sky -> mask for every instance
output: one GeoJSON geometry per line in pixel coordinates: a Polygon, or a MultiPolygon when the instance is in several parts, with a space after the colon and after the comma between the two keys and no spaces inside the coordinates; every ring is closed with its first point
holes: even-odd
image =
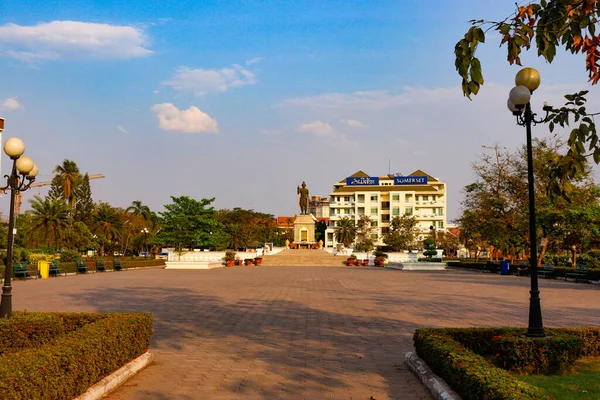
{"type": "MultiPolygon", "coordinates": [[[[486,82],[472,102],[463,97],[454,64],[453,46],[465,34],[471,19],[500,20],[514,12],[514,1],[503,0],[410,2],[399,0],[192,1],[162,2],[150,1],[0,0],[0,117],[6,118],[4,137],[20,136],[40,170],[38,181],[51,181],[53,168],[65,159],[74,160],[82,172],[106,176],[91,183],[93,199],[126,208],[136,199],[160,212],[173,195],[215,199],[215,208],[240,207],[277,215],[298,214],[296,188],[305,180],[311,195],[327,196],[337,182],[359,170],[376,177],[390,173],[409,174],[419,169],[447,183],[448,221],[460,216],[463,187],[475,180],[471,167],[487,146],[500,145],[514,151],[525,143],[525,133],[505,106],[518,66],[508,64],[498,35],[490,32],[478,52],[486,82]]],[[[543,82],[530,101],[540,112],[543,102],[560,105],[564,94],[588,89],[589,111],[600,111],[599,89],[588,84],[583,57],[560,52],[551,65],[531,52],[522,56],[523,65],[538,68],[543,82]]],[[[47,186],[24,192],[23,210],[34,195],[46,195],[47,186]]],[[[550,136],[546,125],[535,126],[534,137],[550,136]]],[[[0,197],[0,210],[7,214],[9,196],[0,197]]],[[[10,167],[7,157],[2,158],[2,172],[10,167]]]]}

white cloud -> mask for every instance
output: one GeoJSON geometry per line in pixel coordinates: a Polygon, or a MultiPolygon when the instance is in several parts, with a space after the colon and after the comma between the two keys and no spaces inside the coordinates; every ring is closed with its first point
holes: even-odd
{"type": "MultiPolygon", "coordinates": [[[[192,69],[185,67],[178,68],[173,79],[162,83],[164,85],[172,87],[177,90],[193,92],[197,96],[202,96],[210,92],[223,92],[233,87],[238,87],[255,84],[256,83],[255,74],[247,68],[235,63],[232,67],[217,69],[192,69]]],[[[249,65],[257,63],[260,59],[256,58],[245,63],[249,65]]]]}
{"type": "Polygon", "coordinates": [[[17,110],[21,108],[22,108],[22,106],[18,101],[16,98],[12,97],[0,101],[0,109],[13,110],[17,110]]]}
{"type": "Polygon", "coordinates": [[[297,131],[303,133],[312,134],[316,136],[327,137],[332,137],[334,132],[332,126],[328,123],[320,121],[313,121],[311,122],[302,124],[298,126],[297,131]]]}
{"type": "Polygon", "coordinates": [[[122,125],[118,125],[117,128],[120,132],[126,135],[129,135],[129,131],[125,129],[122,125]]]}
{"type": "Polygon", "coordinates": [[[48,23],[42,23],[32,26],[22,26],[11,23],[0,26],[0,43],[4,42],[9,47],[7,53],[12,57],[28,62],[47,60],[81,58],[96,58],[107,59],[116,58],[120,59],[147,56],[153,52],[146,48],[147,40],[144,34],[140,29],[130,26],[123,26],[75,21],[53,21],[48,23]]]}
{"type": "Polygon", "coordinates": [[[343,119],[345,120],[341,120],[341,122],[353,128],[363,128],[367,126],[360,121],[351,119],[343,119]]]}
{"type": "Polygon", "coordinates": [[[171,103],[155,104],[152,109],[156,114],[159,121],[159,128],[168,131],[179,131],[189,133],[218,133],[218,127],[216,121],[193,105],[186,110],[180,110],[171,103]]]}

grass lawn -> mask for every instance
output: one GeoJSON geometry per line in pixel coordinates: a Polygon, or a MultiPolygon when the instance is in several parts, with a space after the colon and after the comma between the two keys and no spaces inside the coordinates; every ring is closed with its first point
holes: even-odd
{"type": "Polygon", "coordinates": [[[556,400],[600,399],[600,357],[584,357],[576,362],[573,373],[568,375],[559,375],[545,376],[541,375],[523,376],[518,376],[519,379],[535,386],[543,388],[546,392],[552,395],[556,400]]]}

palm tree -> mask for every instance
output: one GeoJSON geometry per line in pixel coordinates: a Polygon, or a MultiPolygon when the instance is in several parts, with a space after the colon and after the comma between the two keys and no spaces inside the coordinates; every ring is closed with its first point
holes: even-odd
{"type": "Polygon", "coordinates": [[[30,202],[32,209],[32,221],[31,229],[40,229],[46,240],[53,239],[56,247],[59,247],[59,243],[62,229],[66,228],[68,221],[69,211],[65,202],[61,200],[54,200],[46,198],[43,199],[39,196],[35,196],[30,202]]]}
{"type": "Polygon", "coordinates": [[[74,207],[76,200],[76,190],[81,180],[81,175],[75,162],[67,159],[65,159],[61,165],[57,165],[53,171],[58,177],[60,185],[62,189],[62,195],[65,201],[69,204],[70,208],[74,207]]]}
{"type": "Polygon", "coordinates": [[[131,206],[126,209],[126,212],[132,214],[136,216],[141,216],[146,224],[149,224],[153,228],[157,225],[158,219],[156,213],[152,212],[149,207],[145,205],[139,200],[133,201],[131,206]]]}
{"type": "Polygon", "coordinates": [[[100,204],[94,213],[92,218],[93,222],[94,231],[102,235],[104,239],[102,243],[101,251],[101,255],[104,255],[105,245],[113,239],[119,237],[124,225],[123,221],[117,209],[114,208],[106,203],[100,203],[100,204]]]}
{"type": "Polygon", "coordinates": [[[337,242],[344,244],[344,246],[348,246],[352,244],[356,236],[357,230],[354,221],[346,217],[343,217],[338,221],[335,234],[337,242]]]}

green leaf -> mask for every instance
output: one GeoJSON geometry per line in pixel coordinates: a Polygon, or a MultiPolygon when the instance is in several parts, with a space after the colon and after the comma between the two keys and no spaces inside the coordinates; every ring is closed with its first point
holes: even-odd
{"type": "Polygon", "coordinates": [[[481,66],[479,61],[477,58],[473,58],[471,62],[470,76],[473,81],[480,85],[483,85],[484,81],[483,76],[481,70],[481,66]]]}
{"type": "Polygon", "coordinates": [[[485,42],[485,34],[481,28],[478,27],[474,29],[473,34],[475,39],[480,42],[483,43],[485,42]]]}
{"type": "Polygon", "coordinates": [[[506,24],[502,24],[499,29],[499,32],[503,35],[505,35],[510,32],[510,25],[506,24]]]}
{"type": "Polygon", "coordinates": [[[478,91],[479,91],[480,87],[478,83],[473,81],[471,81],[468,83],[468,87],[471,93],[475,95],[477,95],[478,91]]]}
{"type": "Polygon", "coordinates": [[[555,126],[553,122],[550,122],[549,124],[549,128],[550,132],[553,132],[555,126]]]}
{"type": "Polygon", "coordinates": [[[556,48],[553,44],[549,43],[548,42],[548,46],[545,52],[545,56],[546,60],[550,63],[552,62],[556,54],[556,48]]]}

